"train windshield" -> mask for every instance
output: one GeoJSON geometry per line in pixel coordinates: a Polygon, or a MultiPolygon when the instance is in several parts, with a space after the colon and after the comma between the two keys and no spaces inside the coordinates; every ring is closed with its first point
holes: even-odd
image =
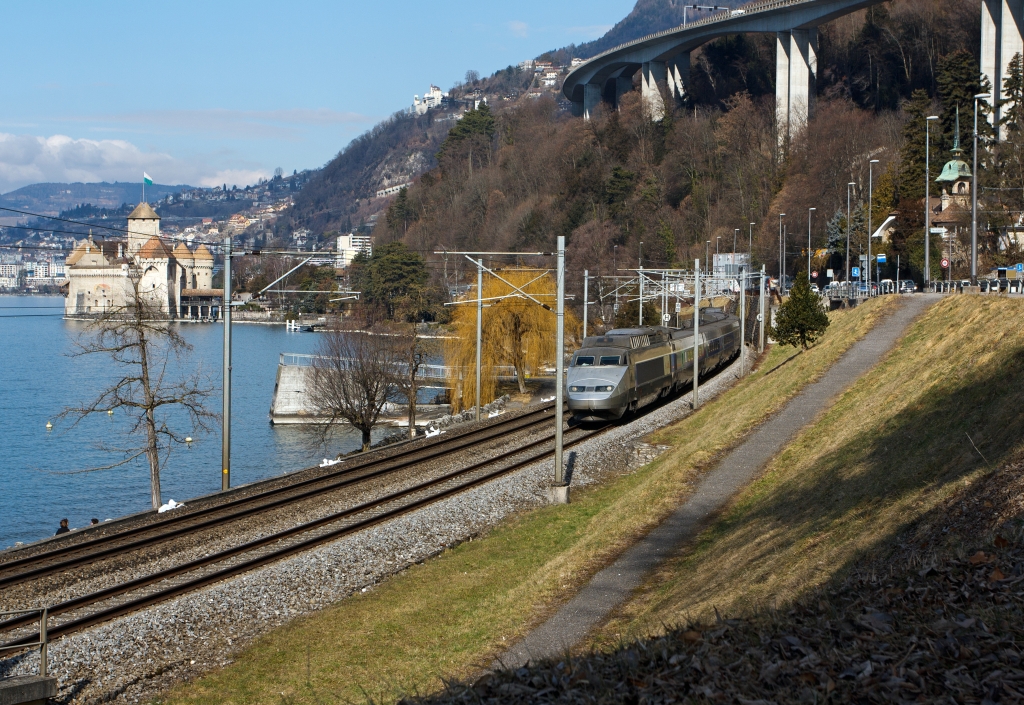
{"type": "Polygon", "coordinates": [[[595,366],[617,366],[625,364],[621,353],[616,350],[614,355],[610,350],[591,350],[578,351],[572,362],[572,366],[576,367],[595,366]]]}

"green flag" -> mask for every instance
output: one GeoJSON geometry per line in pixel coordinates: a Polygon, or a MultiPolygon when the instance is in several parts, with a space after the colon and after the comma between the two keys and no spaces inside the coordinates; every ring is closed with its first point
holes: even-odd
{"type": "Polygon", "coordinates": [[[147,185],[153,185],[153,182],[154,183],[152,179],[148,174],[144,172],[144,184],[147,185]]]}

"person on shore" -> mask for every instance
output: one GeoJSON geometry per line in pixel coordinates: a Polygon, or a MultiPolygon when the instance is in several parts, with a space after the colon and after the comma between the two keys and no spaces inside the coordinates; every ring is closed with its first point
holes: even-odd
{"type": "Polygon", "coordinates": [[[70,532],[68,525],[69,521],[66,517],[60,520],[60,525],[55,534],[55,536],[70,532]]]}
{"type": "Polygon", "coordinates": [[[100,523],[98,518],[92,518],[90,523],[92,524],[90,525],[96,525],[100,523]]]}

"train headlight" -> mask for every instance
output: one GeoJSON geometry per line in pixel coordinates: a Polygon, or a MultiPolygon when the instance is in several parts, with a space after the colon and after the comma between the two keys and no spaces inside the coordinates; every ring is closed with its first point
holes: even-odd
{"type": "Polygon", "coordinates": [[[585,387],[577,385],[574,385],[569,387],[569,391],[572,392],[577,392],[575,393],[583,392],[585,391],[585,387]]]}
{"type": "Polygon", "coordinates": [[[614,390],[614,386],[610,385],[605,385],[601,386],[596,386],[594,390],[596,392],[611,392],[614,390]]]}

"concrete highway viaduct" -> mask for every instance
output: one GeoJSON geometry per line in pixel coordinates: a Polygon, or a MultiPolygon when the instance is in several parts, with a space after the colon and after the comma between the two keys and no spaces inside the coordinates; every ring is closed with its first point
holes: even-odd
{"type": "MultiPolygon", "coordinates": [[[[632,90],[634,73],[641,70],[641,93],[656,119],[661,119],[666,108],[663,96],[676,101],[684,100],[689,79],[691,51],[721,36],[743,33],[775,33],[777,38],[776,79],[776,100],[780,137],[792,136],[804,125],[814,109],[817,62],[817,27],[839,17],[880,3],[885,0],[762,0],[621,45],[596,56],[573,69],[564,81],[563,94],[572,101],[574,114],[588,119],[602,101],[614,107],[625,92],[632,90]]],[[[982,0],[981,70],[993,87],[1001,89],[1008,65],[1015,53],[1024,51],[1024,0],[982,0]]],[[[999,118],[997,103],[994,119],[999,118]]]]}

